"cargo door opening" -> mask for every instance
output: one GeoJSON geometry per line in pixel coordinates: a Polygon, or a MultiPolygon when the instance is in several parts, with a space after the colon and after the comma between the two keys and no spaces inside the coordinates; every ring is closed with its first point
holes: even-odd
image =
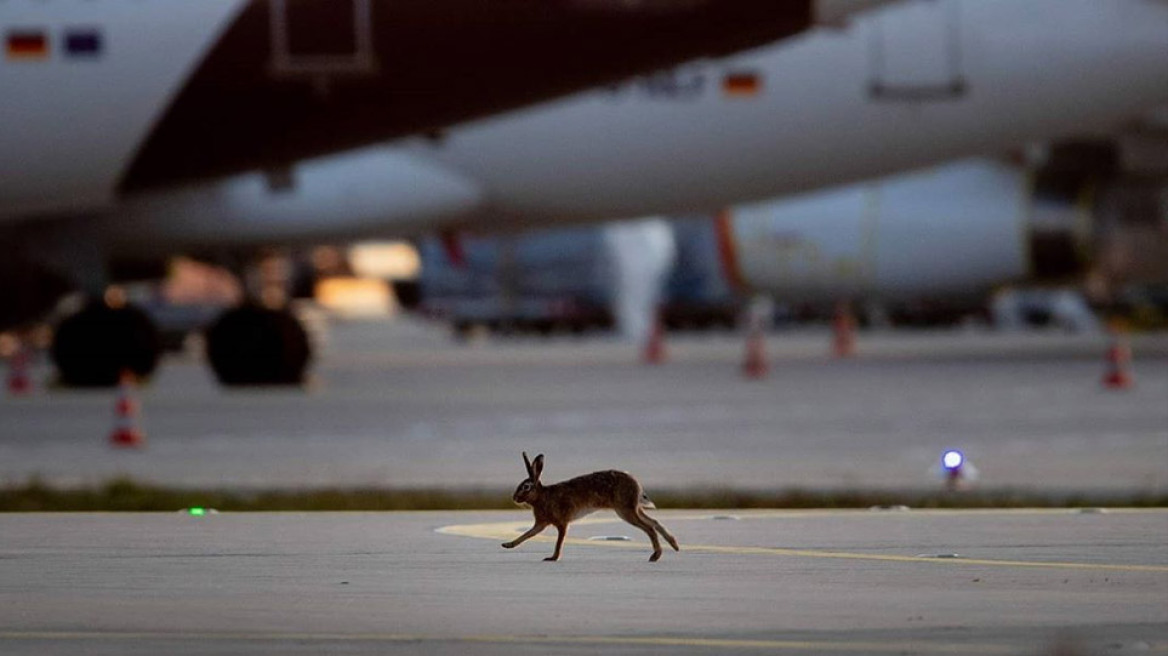
{"type": "Polygon", "coordinates": [[[958,100],[966,94],[968,84],[964,69],[960,6],[951,0],[919,0],[902,8],[896,19],[901,21],[905,15],[911,15],[912,31],[899,31],[893,38],[886,16],[876,16],[871,25],[869,50],[869,95],[873,100],[885,102],[933,102],[958,100]]]}

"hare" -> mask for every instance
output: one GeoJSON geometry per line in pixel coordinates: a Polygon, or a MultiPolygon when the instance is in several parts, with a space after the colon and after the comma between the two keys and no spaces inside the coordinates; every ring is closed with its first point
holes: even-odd
{"type": "Polygon", "coordinates": [[[642,530],[649,536],[653,548],[650,563],[660,559],[662,552],[657,533],[661,534],[675,551],[680,551],[677,541],[661,524],[646,514],[643,509],[655,507],[644,493],[639,482],[628,473],[612,470],[596,472],[544,487],[540,481],[545,457],[540,453],[532,463],[524,451],[523,458],[529,476],[519,484],[513,495],[513,502],[533,508],[535,524],[530,530],[513,540],[502,544],[504,548],[510,549],[539,534],[549,525],[555,526],[558,532],[554,553],[544,561],[557,561],[560,557],[569,522],[599,509],[612,509],[624,520],[642,530]]]}

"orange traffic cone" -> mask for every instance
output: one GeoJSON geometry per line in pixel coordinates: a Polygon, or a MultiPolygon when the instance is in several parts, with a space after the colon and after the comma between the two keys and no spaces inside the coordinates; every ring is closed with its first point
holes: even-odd
{"type": "Polygon", "coordinates": [[[849,304],[844,301],[837,304],[833,321],[833,330],[832,353],[837,358],[846,358],[855,354],[855,339],[856,323],[849,304]]]}
{"type": "Polygon", "coordinates": [[[1130,370],[1132,356],[1130,348],[1123,333],[1119,331],[1113,331],[1114,336],[1112,344],[1107,351],[1106,358],[1107,369],[1102,380],[1103,385],[1109,389],[1127,389],[1133,386],[1134,380],[1130,370]]]}
{"type": "Polygon", "coordinates": [[[138,403],[134,396],[135,377],[130,371],[124,370],[120,377],[118,397],[115,407],[115,424],[109,438],[111,446],[121,448],[143,448],[145,444],[145,435],[137,428],[136,421],[139,409],[138,403]]]}
{"type": "Polygon", "coordinates": [[[660,316],[656,315],[643,351],[643,362],[647,364],[659,364],[664,362],[666,357],[664,343],[664,328],[660,316]]]}
{"type": "Polygon", "coordinates": [[[23,344],[18,344],[16,351],[10,358],[7,382],[7,388],[10,395],[19,396],[31,393],[32,389],[32,381],[28,371],[30,358],[28,350],[23,344]]]}

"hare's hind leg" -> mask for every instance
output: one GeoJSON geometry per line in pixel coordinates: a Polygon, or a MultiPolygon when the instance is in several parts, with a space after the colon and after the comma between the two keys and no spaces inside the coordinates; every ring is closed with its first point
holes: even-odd
{"type": "Polygon", "coordinates": [[[657,531],[661,534],[675,551],[679,551],[679,546],[675,538],[656,520],[645,513],[642,508],[637,508],[637,515],[648,523],[657,531]]]}
{"type": "Polygon", "coordinates": [[[649,537],[653,548],[653,552],[650,558],[651,563],[656,561],[662,556],[662,549],[654,526],[649,522],[645,520],[646,516],[635,507],[631,509],[622,508],[615,509],[617,513],[623,520],[645,532],[649,537]]]}

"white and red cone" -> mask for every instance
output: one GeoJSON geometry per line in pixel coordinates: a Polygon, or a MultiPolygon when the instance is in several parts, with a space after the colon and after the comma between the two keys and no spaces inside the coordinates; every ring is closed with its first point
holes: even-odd
{"type": "Polygon", "coordinates": [[[664,327],[661,319],[660,314],[656,314],[642,353],[642,359],[645,364],[660,364],[664,362],[666,358],[664,340],[664,327]]]}
{"type": "Polygon", "coordinates": [[[855,355],[856,329],[856,320],[851,310],[850,304],[846,302],[841,302],[837,304],[833,320],[832,354],[837,358],[846,358],[855,355]]]}
{"type": "Polygon", "coordinates": [[[32,392],[33,388],[32,380],[29,372],[30,362],[29,350],[21,343],[10,359],[8,365],[7,390],[10,395],[15,396],[27,395],[32,392]]]}
{"type": "Polygon", "coordinates": [[[765,350],[765,335],[764,326],[766,322],[764,313],[768,311],[770,306],[765,303],[756,303],[751,306],[747,316],[747,332],[744,358],[742,366],[743,375],[750,379],[763,379],[769,374],[769,366],[765,350]]]}
{"type": "Polygon", "coordinates": [[[110,445],[117,448],[143,448],[145,444],[145,436],[137,425],[137,418],[139,411],[139,405],[134,395],[135,377],[129,370],[122,372],[119,384],[118,396],[115,406],[115,425],[109,437],[110,445]]]}
{"type": "Polygon", "coordinates": [[[1131,388],[1134,384],[1134,378],[1131,372],[1132,352],[1122,331],[1115,330],[1113,334],[1113,341],[1107,352],[1105,361],[1107,367],[1101,383],[1108,389],[1121,390],[1131,388]]]}

